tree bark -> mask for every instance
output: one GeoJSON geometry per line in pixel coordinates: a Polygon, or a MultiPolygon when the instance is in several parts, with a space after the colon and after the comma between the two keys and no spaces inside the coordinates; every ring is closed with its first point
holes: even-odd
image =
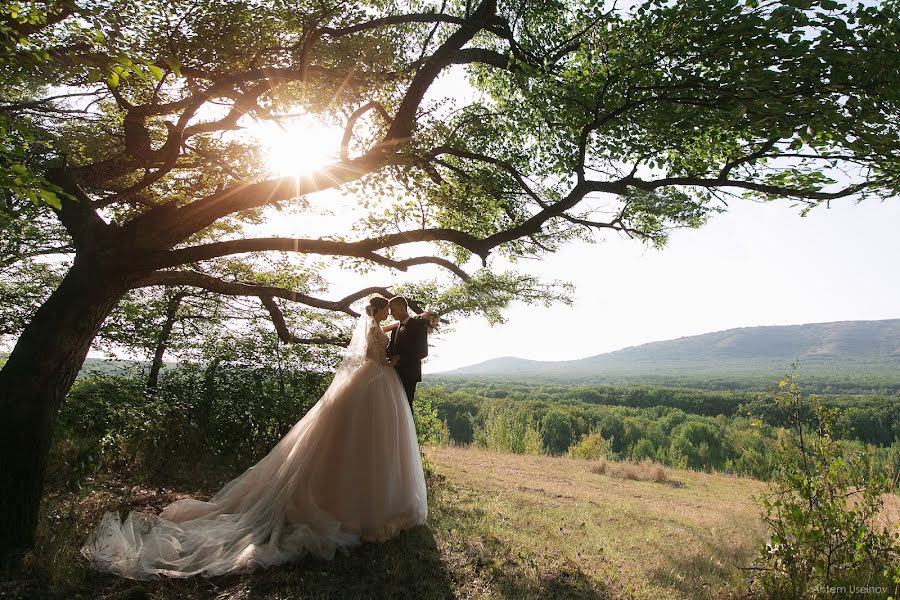
{"type": "Polygon", "coordinates": [[[20,337],[0,372],[0,562],[8,563],[31,547],[34,542],[53,422],[61,402],[71,387],[87,355],[91,343],[105,319],[126,291],[127,283],[122,275],[91,268],[77,256],[75,262],[59,286],[39,309],[20,337]]]}
{"type": "Polygon", "coordinates": [[[182,301],[187,294],[184,292],[178,292],[168,300],[165,320],[159,334],[153,359],[146,384],[146,392],[150,395],[155,395],[158,383],[159,374],[163,363],[164,354],[168,347],[168,343],[172,329],[176,321],[177,313],[182,301]]]}

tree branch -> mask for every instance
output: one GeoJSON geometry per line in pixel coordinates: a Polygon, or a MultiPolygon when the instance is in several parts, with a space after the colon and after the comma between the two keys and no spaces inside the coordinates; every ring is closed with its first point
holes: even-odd
{"type": "Polygon", "coordinates": [[[276,251],[352,257],[370,260],[403,271],[410,266],[428,263],[438,264],[452,271],[463,279],[468,279],[468,275],[452,262],[438,257],[421,257],[397,261],[375,254],[375,251],[408,243],[435,241],[447,241],[455,243],[478,254],[488,251],[481,241],[467,233],[450,229],[424,229],[391,234],[350,242],[331,240],[273,237],[269,238],[253,238],[209,243],[150,255],[138,266],[143,269],[159,269],[188,264],[219,257],[252,252],[276,251]]]}
{"type": "Polygon", "coordinates": [[[340,149],[340,157],[342,161],[349,162],[349,146],[356,121],[364,114],[370,110],[375,110],[390,124],[392,120],[389,114],[382,104],[372,101],[362,106],[352,113],[347,122],[342,139],[340,149]]]}
{"type": "Polygon", "coordinates": [[[453,62],[454,55],[482,29],[488,27],[494,20],[498,0],[483,0],[471,17],[464,20],[459,28],[438,48],[418,71],[410,84],[385,137],[385,141],[401,142],[409,139],[414,129],[416,113],[426,92],[442,70],[453,62]]]}
{"type": "Polygon", "coordinates": [[[425,158],[428,159],[444,154],[448,154],[459,157],[483,162],[497,166],[511,175],[519,184],[526,193],[542,208],[547,208],[548,204],[542,200],[536,192],[528,185],[523,176],[511,163],[478,153],[453,148],[445,146],[439,146],[431,151],[425,158]]]}
{"type": "Polygon", "coordinates": [[[776,137],[768,140],[762,144],[756,151],[727,162],[719,172],[718,179],[726,179],[733,168],[741,164],[746,164],[763,157],[776,145],[780,138],[776,137]]]}
{"type": "Polygon", "coordinates": [[[195,271],[182,270],[161,271],[141,276],[131,281],[130,289],[154,286],[172,286],[181,285],[199,288],[224,295],[235,296],[277,297],[319,309],[346,313],[352,316],[360,316],[349,307],[354,302],[370,294],[380,293],[387,295],[391,292],[385,288],[377,287],[365,288],[336,301],[321,299],[283,288],[244,282],[228,281],[195,271]]]}
{"type": "Polygon", "coordinates": [[[346,346],[349,341],[345,338],[301,338],[290,332],[282,312],[272,296],[260,296],[260,300],[269,313],[279,338],[283,343],[298,344],[310,344],[331,345],[346,346]]]}
{"type": "MultiPolygon", "coordinates": [[[[416,123],[416,115],[424,95],[442,70],[453,62],[454,55],[483,28],[490,25],[495,20],[496,0],[483,0],[470,19],[465,19],[460,26],[423,64],[410,83],[383,139],[365,154],[353,160],[342,160],[306,177],[287,177],[233,187],[170,212],[163,208],[152,210],[131,223],[139,226],[157,225],[156,234],[167,239],[169,245],[173,245],[210,225],[220,218],[236,212],[328,189],[356,179],[390,163],[392,159],[401,160],[396,156],[396,149],[409,141],[416,123]]],[[[194,113],[199,105],[195,102],[186,109],[175,129],[183,130],[186,124],[185,118],[194,113]]],[[[260,70],[268,75],[274,70],[260,70]]],[[[207,98],[202,98],[199,103],[205,102],[207,98]]]]}
{"type": "MultiPolygon", "coordinates": [[[[61,1],[53,2],[48,5],[45,19],[25,19],[26,22],[21,22],[16,19],[4,19],[4,25],[12,30],[18,37],[25,37],[40,32],[50,26],[59,23],[75,13],[77,6],[75,0],[63,0],[61,1]]],[[[29,17],[33,15],[27,14],[22,16],[29,17]]]]}
{"type": "Polygon", "coordinates": [[[819,201],[837,199],[853,195],[871,186],[868,182],[850,185],[836,192],[829,192],[799,189],[753,182],[720,178],[674,177],[648,181],[633,177],[627,177],[618,181],[623,184],[647,191],[651,191],[661,187],[679,185],[713,188],[732,187],[754,191],[775,196],[791,197],[819,201]]]}
{"type": "Polygon", "coordinates": [[[481,48],[464,48],[454,53],[449,63],[454,64],[462,64],[481,63],[505,70],[514,71],[518,70],[514,66],[510,69],[510,57],[495,51],[481,48]]]}
{"type": "Polygon", "coordinates": [[[334,188],[380,168],[390,163],[392,156],[380,146],[359,157],[348,161],[339,161],[308,175],[283,177],[247,184],[237,184],[182,207],[170,210],[164,205],[132,221],[140,229],[154,221],[159,221],[159,234],[166,237],[170,246],[207,227],[219,219],[230,214],[287,200],[334,188]]]}

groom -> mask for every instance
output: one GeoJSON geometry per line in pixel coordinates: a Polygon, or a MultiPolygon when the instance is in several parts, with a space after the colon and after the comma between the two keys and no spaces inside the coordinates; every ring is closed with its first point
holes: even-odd
{"type": "Polygon", "coordinates": [[[410,317],[407,300],[403,297],[397,296],[389,301],[390,314],[400,323],[399,327],[392,330],[387,352],[388,357],[392,359],[396,357],[398,361],[394,364],[406,392],[411,410],[417,383],[421,381],[421,360],[428,355],[427,331],[428,325],[428,320],[421,317],[410,317]]]}

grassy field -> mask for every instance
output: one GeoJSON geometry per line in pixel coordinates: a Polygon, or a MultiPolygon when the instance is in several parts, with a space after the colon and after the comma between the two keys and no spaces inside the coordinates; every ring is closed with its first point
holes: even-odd
{"type": "Polygon", "coordinates": [[[425,454],[444,478],[439,489],[437,523],[447,523],[446,556],[477,557],[476,562],[460,560],[460,569],[468,571],[466,591],[459,597],[694,598],[727,597],[742,590],[740,566],[750,564],[755,548],[764,538],[764,529],[750,496],[763,490],[762,483],[752,480],[668,469],[666,481],[638,481],[597,473],[593,461],[488,452],[469,448],[429,448],[425,454]]]}
{"type": "MultiPolygon", "coordinates": [[[[89,492],[52,491],[43,508],[40,551],[28,557],[24,567],[0,577],[0,598],[94,599],[105,600],[177,599],[400,598],[647,598],[739,598],[747,584],[740,567],[748,564],[765,533],[750,495],[762,491],[764,485],[754,480],[674,470],[657,471],[646,481],[625,479],[630,474],[610,463],[601,475],[597,462],[489,452],[471,448],[428,447],[429,523],[379,545],[368,544],[332,561],[305,559],[296,564],[241,576],[136,582],[90,571],[77,554],[78,546],[106,508],[155,510],[185,495],[208,496],[229,478],[227,471],[204,480],[184,471],[167,486],[139,486],[110,480],[96,481],[89,492]]],[[[891,498],[892,519],[900,518],[900,503],[891,498]]]]}

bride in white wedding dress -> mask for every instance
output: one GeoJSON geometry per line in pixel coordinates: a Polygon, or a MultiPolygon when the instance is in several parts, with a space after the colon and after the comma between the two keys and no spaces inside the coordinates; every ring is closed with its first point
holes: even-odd
{"type": "Polygon", "coordinates": [[[360,318],[344,358],[325,394],[264,458],[221,489],[208,502],[185,498],[168,505],[159,516],[132,511],[123,523],[117,513],[107,512],[81,551],[95,568],[131,578],[210,576],[249,571],[295,560],[309,553],[327,560],[365,541],[383,541],[408,528],[425,523],[427,515],[426,491],[414,423],[402,384],[386,353],[388,338],[379,325],[388,315],[388,300],[374,296],[360,318]]]}

